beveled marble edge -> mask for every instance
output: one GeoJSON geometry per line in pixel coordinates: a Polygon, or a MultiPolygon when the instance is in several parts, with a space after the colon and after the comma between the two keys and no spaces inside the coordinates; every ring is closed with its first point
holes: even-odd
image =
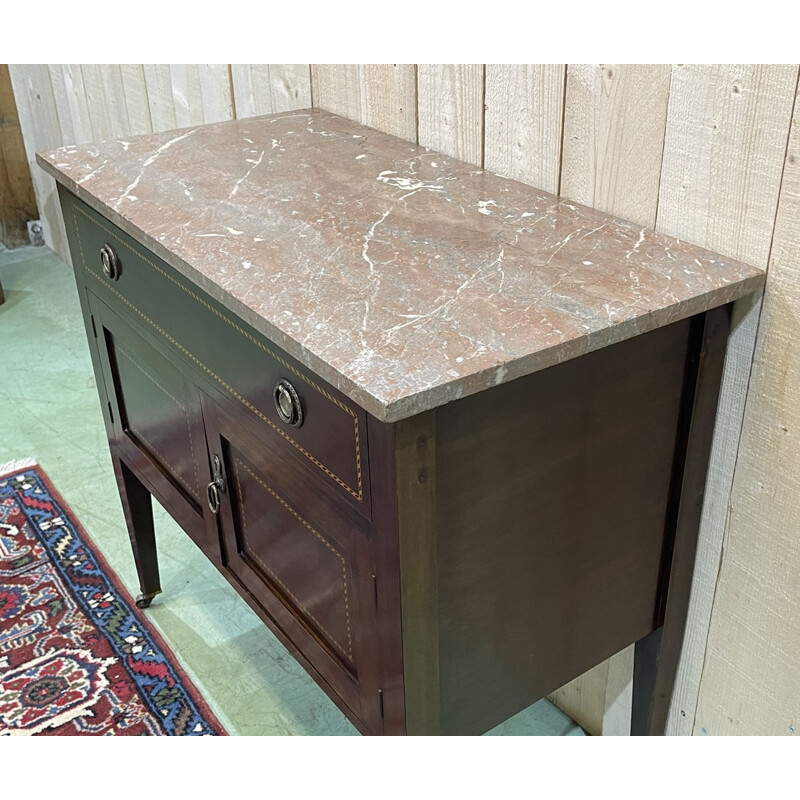
{"type": "MultiPolygon", "coordinates": [[[[760,290],[764,286],[765,274],[762,270],[747,277],[676,303],[651,310],[639,308],[636,316],[480,371],[408,393],[396,401],[387,402],[374,395],[227,292],[210,279],[73,180],[47,158],[56,156],[56,151],[35,154],[37,163],[69,191],[160,258],[231,311],[382,422],[392,423],[549,367],[747,296],[760,290]]],[[[712,253],[704,248],[696,247],[698,252],[712,253]]]]}

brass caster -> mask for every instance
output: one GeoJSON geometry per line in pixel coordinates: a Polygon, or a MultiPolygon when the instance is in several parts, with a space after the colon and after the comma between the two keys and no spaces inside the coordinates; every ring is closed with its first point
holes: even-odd
{"type": "Polygon", "coordinates": [[[140,593],[135,600],[136,606],[141,609],[145,609],[150,606],[153,598],[153,596],[146,596],[140,593]]]}

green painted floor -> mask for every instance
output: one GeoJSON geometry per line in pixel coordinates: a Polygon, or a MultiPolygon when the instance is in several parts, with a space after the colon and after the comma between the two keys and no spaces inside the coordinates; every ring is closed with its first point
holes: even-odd
{"type": "MultiPolygon", "coordinates": [[[[133,596],[139,591],[109,454],[74,282],[70,269],[45,247],[7,251],[0,247],[0,278],[7,300],[0,308],[0,462],[35,456],[133,596]]],[[[147,613],[231,735],[357,735],[355,729],[162,509],[156,506],[156,522],[163,590],[147,613]]],[[[547,700],[543,700],[491,731],[489,735],[584,735],[581,729],[547,700]]]]}

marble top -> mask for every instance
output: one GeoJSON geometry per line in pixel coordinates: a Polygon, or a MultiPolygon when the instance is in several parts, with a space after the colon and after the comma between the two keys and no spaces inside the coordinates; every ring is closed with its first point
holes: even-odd
{"type": "Polygon", "coordinates": [[[38,163],[66,187],[381,421],[396,421],[739,298],[760,289],[765,279],[763,271],[472,166],[319,109],[252,118],[37,154],[38,163]]]}

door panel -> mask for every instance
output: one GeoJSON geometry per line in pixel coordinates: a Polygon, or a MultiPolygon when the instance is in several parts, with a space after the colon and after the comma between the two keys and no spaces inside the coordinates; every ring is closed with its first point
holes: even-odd
{"type": "Polygon", "coordinates": [[[372,542],[362,518],[335,496],[320,490],[319,483],[278,451],[252,435],[251,430],[212,401],[204,398],[203,412],[211,457],[218,456],[222,467],[219,521],[223,546],[223,564],[266,613],[275,633],[300,653],[302,662],[327,690],[333,692],[370,728],[381,725],[379,700],[372,542]]]}
{"type": "Polygon", "coordinates": [[[352,566],[344,554],[321,532],[314,527],[279,495],[233,446],[228,445],[228,461],[233,473],[231,502],[236,511],[235,547],[238,555],[258,576],[296,615],[348,670],[354,671],[355,667],[349,610],[352,576],[352,566]]]}
{"type": "Polygon", "coordinates": [[[204,513],[204,489],[209,471],[199,392],[172,362],[156,351],[133,323],[117,314],[89,292],[88,298],[109,405],[115,442],[132,468],[208,555],[218,561],[219,547],[218,538],[210,536],[202,521],[204,513]]]}

